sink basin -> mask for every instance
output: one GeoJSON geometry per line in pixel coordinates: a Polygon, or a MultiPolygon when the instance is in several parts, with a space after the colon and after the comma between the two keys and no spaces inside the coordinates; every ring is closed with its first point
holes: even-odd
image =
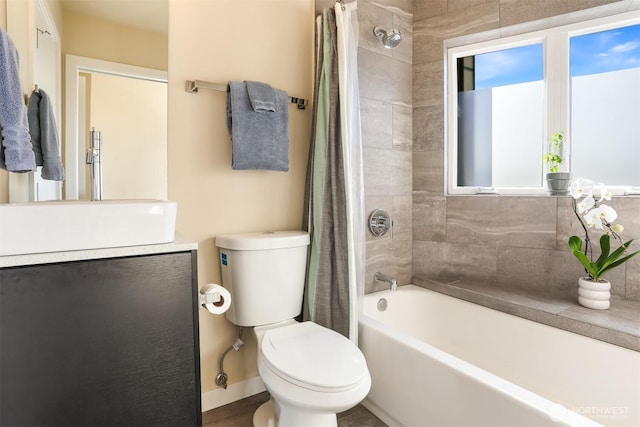
{"type": "Polygon", "coordinates": [[[93,249],[168,243],[174,241],[177,202],[154,200],[105,200],[103,201],[56,201],[0,204],[0,256],[93,249]]]}

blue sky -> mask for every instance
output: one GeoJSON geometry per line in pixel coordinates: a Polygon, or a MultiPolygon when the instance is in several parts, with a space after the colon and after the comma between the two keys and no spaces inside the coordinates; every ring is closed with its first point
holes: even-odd
{"type": "MultiPolygon", "coordinates": [[[[576,76],[606,72],[636,67],[640,67],[640,24],[632,26],[574,37],[571,40],[571,54],[570,63],[572,76],[576,76]]],[[[476,89],[540,80],[543,78],[543,44],[537,44],[477,55],[476,56],[476,89]]]]}

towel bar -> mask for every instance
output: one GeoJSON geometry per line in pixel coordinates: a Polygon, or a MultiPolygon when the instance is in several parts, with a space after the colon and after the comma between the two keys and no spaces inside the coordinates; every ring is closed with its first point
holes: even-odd
{"type": "MultiPolygon", "coordinates": [[[[199,89],[214,90],[216,91],[227,92],[227,84],[215,83],[199,80],[187,80],[185,86],[185,91],[191,93],[197,93],[199,89]]],[[[301,110],[305,110],[307,105],[307,100],[303,98],[293,97],[289,97],[291,103],[296,104],[297,108],[301,110]]]]}

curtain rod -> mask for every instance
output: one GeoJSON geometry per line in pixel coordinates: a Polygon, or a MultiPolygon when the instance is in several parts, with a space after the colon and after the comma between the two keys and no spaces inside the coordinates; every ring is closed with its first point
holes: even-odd
{"type": "MultiPolygon", "coordinates": [[[[212,90],[216,91],[227,92],[227,84],[207,82],[208,81],[196,80],[192,81],[187,79],[185,87],[185,91],[191,93],[198,93],[199,88],[200,89],[212,90]]],[[[307,105],[307,100],[303,98],[293,97],[289,97],[290,103],[296,104],[297,108],[301,110],[305,110],[307,105]]]]}

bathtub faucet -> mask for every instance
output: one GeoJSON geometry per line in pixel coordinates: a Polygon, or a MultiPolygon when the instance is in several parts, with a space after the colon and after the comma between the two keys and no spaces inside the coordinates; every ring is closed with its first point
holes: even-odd
{"type": "Polygon", "coordinates": [[[396,278],[388,277],[379,272],[374,273],[374,280],[377,281],[386,282],[390,284],[390,290],[394,292],[397,288],[397,282],[396,278]]]}

